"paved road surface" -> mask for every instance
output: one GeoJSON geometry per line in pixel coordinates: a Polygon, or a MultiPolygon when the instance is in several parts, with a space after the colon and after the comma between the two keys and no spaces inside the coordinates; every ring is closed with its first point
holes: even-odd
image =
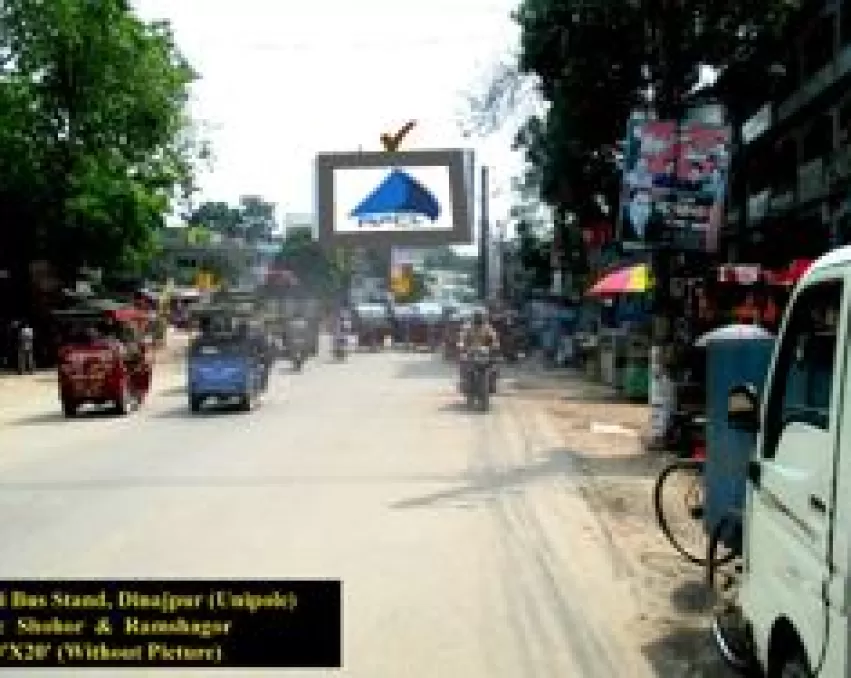
{"type": "MultiPolygon", "coordinates": [[[[221,413],[191,417],[187,411],[181,365],[163,366],[157,374],[153,397],[143,410],[127,418],[92,416],[66,422],[59,413],[54,384],[31,383],[20,399],[4,397],[0,416],[0,577],[98,577],[343,578],[345,601],[345,669],[337,675],[371,678],[603,678],[653,675],[625,626],[634,613],[626,583],[614,572],[594,520],[572,486],[565,456],[550,454],[559,446],[542,414],[522,407],[509,393],[498,397],[491,415],[469,414],[459,407],[452,369],[428,355],[357,355],[343,365],[321,357],[293,376],[282,363],[263,405],[252,414],[221,413]]],[[[325,672],[278,672],[267,675],[316,676],[325,672]]],[[[55,675],[44,671],[20,671],[25,676],[55,675]]],[[[239,671],[216,671],[216,676],[245,675],[239,671]]]]}

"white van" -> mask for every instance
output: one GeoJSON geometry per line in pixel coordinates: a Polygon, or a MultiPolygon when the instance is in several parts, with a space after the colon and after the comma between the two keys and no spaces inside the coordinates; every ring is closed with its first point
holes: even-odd
{"type": "Polygon", "coordinates": [[[770,678],[844,678],[851,675],[851,643],[849,617],[851,602],[851,366],[851,247],[843,247],[817,260],[797,285],[785,315],[760,404],[753,385],[739,385],[729,393],[728,418],[731,426],[756,432],[755,457],[750,461],[744,530],[742,582],[737,601],[747,635],[751,661],[770,678]]]}

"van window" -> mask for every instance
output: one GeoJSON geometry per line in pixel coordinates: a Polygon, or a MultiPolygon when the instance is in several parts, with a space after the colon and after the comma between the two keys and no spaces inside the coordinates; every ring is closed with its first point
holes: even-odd
{"type": "Polygon", "coordinates": [[[803,291],[795,301],[790,320],[783,338],[771,386],[767,407],[764,451],[766,457],[772,458],[784,427],[793,422],[804,423],[826,431],[829,425],[839,322],[843,288],[842,281],[830,281],[814,285],[803,291]]]}

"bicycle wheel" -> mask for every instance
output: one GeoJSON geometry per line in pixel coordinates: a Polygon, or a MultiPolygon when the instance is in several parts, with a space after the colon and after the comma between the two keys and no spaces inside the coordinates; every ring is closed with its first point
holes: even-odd
{"type": "Polygon", "coordinates": [[[702,460],[685,459],[673,462],[660,473],[654,489],[654,507],[658,524],[664,535],[678,552],[688,560],[699,565],[705,565],[708,551],[708,537],[704,525],[704,487],[703,476],[704,464],[702,460]]]}

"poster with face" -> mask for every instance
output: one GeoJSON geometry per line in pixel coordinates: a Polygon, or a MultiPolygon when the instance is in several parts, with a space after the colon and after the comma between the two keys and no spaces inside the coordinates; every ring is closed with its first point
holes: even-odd
{"type": "Polygon", "coordinates": [[[631,120],[628,125],[620,216],[620,236],[625,241],[644,242],[647,236],[647,225],[654,213],[660,217],[667,228],[701,232],[708,250],[714,248],[724,211],[725,195],[728,174],[730,133],[726,127],[701,123],[678,123],[671,121],[647,121],[631,120]]]}

